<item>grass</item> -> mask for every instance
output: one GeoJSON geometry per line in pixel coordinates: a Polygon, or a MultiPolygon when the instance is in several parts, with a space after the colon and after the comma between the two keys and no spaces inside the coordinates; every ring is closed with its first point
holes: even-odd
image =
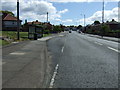
{"type": "MultiPolygon", "coordinates": [[[[18,41],[17,38],[17,32],[15,31],[0,31],[0,36],[5,37],[9,38],[8,37],[11,39],[13,40],[11,41],[18,41]]],[[[28,37],[28,32],[20,32],[19,34],[20,36],[20,40],[19,41],[29,40],[28,37]]],[[[0,45],[6,45],[12,43],[10,41],[2,40],[0,40],[0,45]]]]}
{"type": "MultiPolygon", "coordinates": [[[[0,31],[0,36],[5,37],[10,37],[8,38],[12,39],[12,43],[14,41],[17,41],[17,32],[15,31],[0,31]]],[[[28,32],[20,32],[19,36],[20,34],[20,40],[19,41],[23,41],[28,40],[29,40],[28,37],[28,32]]],[[[0,45],[4,45],[3,46],[11,43],[10,41],[2,40],[0,40],[0,45]]],[[[52,34],[43,34],[43,37],[47,37],[48,36],[52,34]]]]}
{"type": "Polygon", "coordinates": [[[43,34],[43,37],[47,37],[48,36],[52,34],[43,34]]]}
{"type": "MultiPolygon", "coordinates": [[[[2,33],[3,38],[4,37],[8,37],[15,40],[17,39],[17,32],[15,31],[1,31],[2,33]]],[[[20,32],[20,38],[28,38],[28,32],[20,32]]],[[[1,34],[0,33],[0,35],[1,35],[1,34]]]]}
{"type": "Polygon", "coordinates": [[[2,46],[10,44],[10,42],[4,40],[0,40],[0,46],[2,46]]]}

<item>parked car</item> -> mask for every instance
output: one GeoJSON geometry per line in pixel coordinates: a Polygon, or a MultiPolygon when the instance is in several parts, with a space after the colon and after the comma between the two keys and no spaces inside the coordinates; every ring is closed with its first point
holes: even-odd
{"type": "Polygon", "coordinates": [[[69,34],[70,33],[73,31],[69,30],[69,34]]]}
{"type": "Polygon", "coordinates": [[[79,30],[78,33],[82,33],[83,32],[79,30]]]}

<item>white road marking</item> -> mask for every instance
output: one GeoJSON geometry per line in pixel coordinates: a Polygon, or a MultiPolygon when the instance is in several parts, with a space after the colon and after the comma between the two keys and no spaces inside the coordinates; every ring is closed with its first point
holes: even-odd
{"type": "Polygon", "coordinates": [[[41,41],[45,41],[51,39],[53,37],[44,37],[40,39],[37,40],[41,41]]]}
{"type": "Polygon", "coordinates": [[[25,55],[25,53],[23,52],[12,52],[14,53],[10,53],[10,55],[25,55]]]}
{"type": "Polygon", "coordinates": [[[63,53],[64,49],[64,47],[63,45],[61,52],[63,53]]]}
{"type": "Polygon", "coordinates": [[[100,45],[104,45],[98,42],[93,42],[100,45]]]}
{"type": "Polygon", "coordinates": [[[120,53],[120,51],[111,47],[107,47],[110,49],[119,53],[120,53]]]}
{"type": "Polygon", "coordinates": [[[11,42],[15,44],[18,43],[20,42],[18,42],[11,42]]]}
{"type": "Polygon", "coordinates": [[[65,46],[66,40],[68,39],[65,39],[64,44],[61,50],[62,54],[63,53],[65,46]]]}
{"type": "Polygon", "coordinates": [[[55,68],[55,70],[51,80],[49,88],[53,88],[53,87],[55,80],[56,75],[58,70],[59,65],[57,64],[55,68]]]}
{"type": "Polygon", "coordinates": [[[65,35],[60,35],[58,36],[63,37],[65,35]]]}

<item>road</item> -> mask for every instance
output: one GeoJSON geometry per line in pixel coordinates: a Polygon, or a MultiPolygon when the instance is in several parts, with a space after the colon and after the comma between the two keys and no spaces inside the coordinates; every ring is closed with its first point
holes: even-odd
{"type": "Polygon", "coordinates": [[[109,41],[92,37],[87,36],[89,35],[80,34],[76,32],[71,32],[73,33],[67,33],[63,36],[50,39],[47,43],[48,49],[52,56],[53,68],[53,75],[51,79],[50,86],[50,88],[118,88],[118,54],[120,53],[118,50],[118,44],[117,42],[109,41]]]}

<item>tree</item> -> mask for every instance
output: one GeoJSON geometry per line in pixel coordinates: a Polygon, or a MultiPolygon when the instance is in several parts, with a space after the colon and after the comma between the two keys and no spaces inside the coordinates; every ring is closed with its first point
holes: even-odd
{"type": "Polygon", "coordinates": [[[110,31],[111,31],[109,26],[105,24],[102,26],[102,35],[108,35],[110,31]]]}
{"type": "Polygon", "coordinates": [[[96,25],[100,24],[100,22],[96,20],[95,22],[94,20],[94,25],[96,25]]]}
{"type": "Polygon", "coordinates": [[[76,28],[78,29],[82,28],[82,25],[80,25],[76,28]]]}
{"type": "Polygon", "coordinates": [[[15,16],[13,12],[9,11],[5,10],[7,11],[0,11],[0,13],[5,13],[9,14],[13,16],[15,16]]]}
{"type": "Polygon", "coordinates": [[[54,33],[61,32],[63,30],[60,25],[56,25],[53,27],[53,31],[54,33]]]}

